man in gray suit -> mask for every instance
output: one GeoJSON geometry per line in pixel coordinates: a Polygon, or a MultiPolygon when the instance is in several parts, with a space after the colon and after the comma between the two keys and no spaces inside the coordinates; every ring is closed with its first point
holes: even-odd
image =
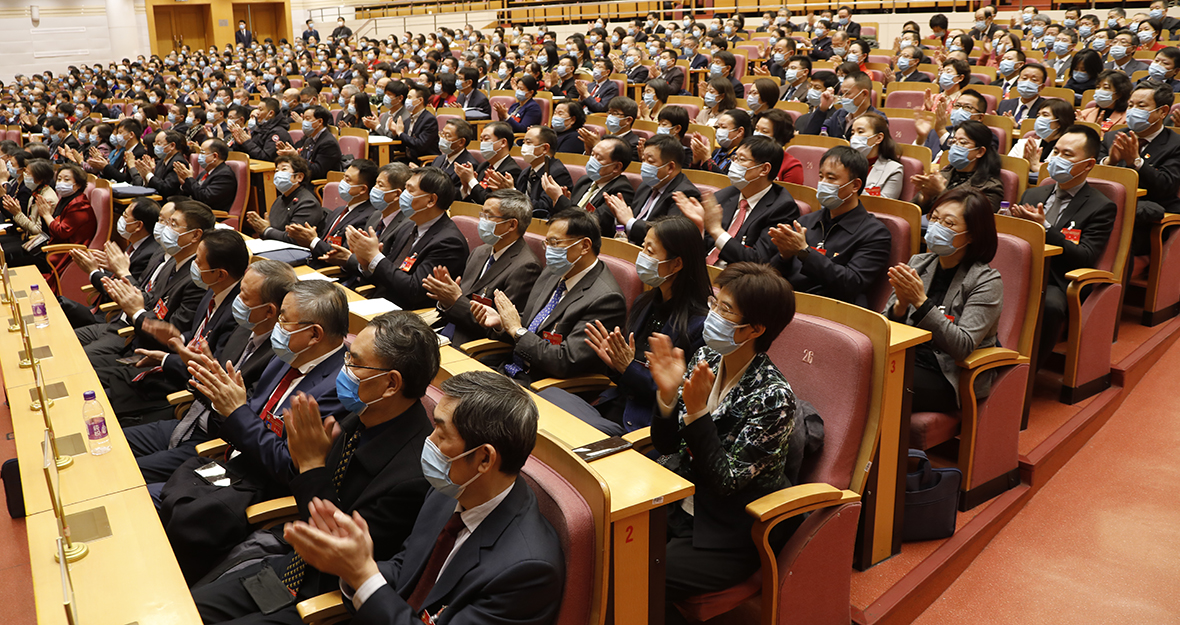
{"type": "Polygon", "coordinates": [[[1134,33],[1125,30],[1119,32],[1110,43],[1110,50],[1107,61],[1104,65],[1104,69],[1114,69],[1122,72],[1129,77],[1138,71],[1146,71],[1149,65],[1133,57],[1138,48],[1138,40],[1134,33]]]}
{"type": "Polygon", "coordinates": [[[525,306],[532,288],[542,270],[540,263],[523,238],[532,218],[530,204],[523,193],[514,189],[504,189],[491,192],[480,213],[479,237],[484,244],[476,248],[469,257],[463,275],[469,278],[461,284],[452,279],[445,267],[436,267],[433,274],[425,279],[424,286],[432,299],[437,301],[441,318],[447,325],[441,332],[458,345],[481,338],[491,338],[491,332],[477,322],[472,313],[472,301],[493,305],[494,293],[503,292],[517,309],[525,306]]]}
{"type": "Polygon", "coordinates": [[[524,383],[549,377],[564,378],[603,372],[605,366],[585,340],[587,323],[597,320],[607,327],[624,326],[627,302],[609,269],[597,259],[601,244],[598,221],[588,213],[579,209],[566,209],[550,218],[546,239],[546,271],[537,281],[522,315],[503,291],[495,292],[495,308],[473,301],[472,314],[483,326],[497,331],[496,338],[516,343],[509,361],[501,363],[500,371],[524,383]]]}
{"type": "Polygon", "coordinates": [[[388,82],[385,86],[382,107],[387,110],[379,116],[368,117],[362,120],[365,126],[374,134],[390,138],[396,138],[393,127],[392,118],[401,117],[404,124],[409,125],[410,111],[404,104],[409,92],[408,84],[397,80],[388,82]]]}

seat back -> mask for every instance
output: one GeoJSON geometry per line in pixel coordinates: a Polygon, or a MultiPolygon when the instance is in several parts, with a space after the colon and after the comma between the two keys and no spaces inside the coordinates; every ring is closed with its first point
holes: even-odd
{"type": "MultiPolygon", "coordinates": [[[[545,235],[527,231],[524,236],[525,241],[543,269],[546,265],[545,242],[545,235]]],[[[533,221],[534,224],[539,222],[533,221]]]]}
{"type": "MultiPolygon", "coordinates": [[[[1117,211],[1109,241],[1094,268],[1109,271],[1121,280],[1124,275],[1129,256],[1131,236],[1135,217],[1135,209],[1138,199],[1135,194],[1130,194],[1127,189],[1138,189],[1138,172],[1132,169],[1098,165],[1090,172],[1088,179],[1089,184],[1101,192],[1116,205],[1117,211]]],[[[1042,169],[1042,179],[1047,178],[1047,173],[1042,169]]]]}
{"type": "Polygon", "coordinates": [[[886,93],[884,105],[888,108],[904,108],[909,109],[924,106],[925,102],[925,95],[924,91],[909,90],[898,90],[886,93]]]}
{"type": "Polygon", "coordinates": [[[321,202],[325,216],[345,204],[337,192],[336,186],[344,177],[344,172],[330,171],[326,175],[327,184],[322,189],[322,195],[321,202]]]}
{"type": "Polygon", "coordinates": [[[817,188],[819,177],[820,160],[823,155],[828,149],[827,147],[807,145],[797,145],[793,142],[786,147],[787,153],[799,160],[803,165],[804,185],[813,188],[817,188]]]}
{"type": "Polygon", "coordinates": [[[362,137],[350,135],[345,135],[338,138],[339,146],[342,154],[350,154],[356,159],[366,158],[367,148],[367,139],[362,137]]]}
{"type": "Polygon", "coordinates": [[[502,104],[506,107],[510,108],[516,101],[514,96],[498,95],[492,95],[490,99],[489,99],[492,111],[492,121],[503,121],[504,118],[500,116],[496,109],[496,104],[498,103],[502,104]]]}
{"type": "Polygon", "coordinates": [[[585,167],[589,157],[585,155],[579,154],[560,153],[555,157],[565,166],[571,177],[574,184],[577,184],[580,179],[585,175],[585,167]]]}
{"type": "Polygon", "coordinates": [[[243,216],[250,193],[249,156],[245,153],[230,151],[227,160],[227,164],[236,177],[237,189],[232,206],[228,208],[229,217],[223,223],[241,231],[243,216]]]}
{"type": "Polygon", "coordinates": [[[452,214],[452,221],[459,229],[465,238],[470,249],[472,250],[484,244],[479,236],[478,230],[479,218],[466,215],[456,215],[452,214]]]}
{"type": "MultiPolygon", "coordinates": [[[[882,222],[890,232],[892,243],[888,266],[892,267],[900,263],[905,263],[920,250],[921,212],[919,207],[911,203],[880,197],[861,195],[862,204],[882,222]]],[[[887,276],[882,274],[870,290],[868,308],[877,311],[883,310],[892,292],[887,276]]]]}
{"type": "Polygon", "coordinates": [[[606,582],[606,553],[609,534],[610,488],[588,464],[541,432],[534,449],[520,473],[535,495],[539,509],[554,529],[561,544],[565,567],[565,578],[559,610],[554,621],[555,625],[602,625],[605,621],[606,594],[609,586],[606,582]]]}
{"type": "MultiPolygon", "coordinates": [[[[917,136],[917,132],[914,119],[910,118],[898,118],[890,117],[888,121],[889,131],[892,137],[896,142],[910,144],[914,142],[917,136]]],[[[895,92],[896,95],[908,92],[895,92]]]]}
{"type": "Polygon", "coordinates": [[[824,443],[820,452],[804,460],[798,483],[823,482],[838,488],[862,491],[865,472],[855,468],[867,466],[875,445],[875,435],[866,434],[866,424],[876,428],[881,402],[889,330],[887,320],[881,315],[853,305],[813,295],[796,293],[796,315],[770,347],[768,355],[790,383],[796,396],[811,403],[824,420],[824,443]]]}
{"type": "Polygon", "coordinates": [[[731,184],[727,176],[721,174],[699,170],[689,169],[685,169],[683,172],[686,178],[696,186],[702,195],[709,193],[715,193],[720,189],[730,186],[731,184]]]}
{"type": "Polygon", "coordinates": [[[95,213],[97,221],[96,235],[88,247],[94,249],[101,249],[110,236],[113,217],[112,208],[112,192],[108,181],[104,179],[97,179],[87,184],[87,194],[95,213]]]}
{"type": "Polygon", "coordinates": [[[776,184],[786,188],[797,205],[802,216],[820,209],[820,206],[816,196],[816,188],[776,180],[776,184]]]}
{"type": "Polygon", "coordinates": [[[915,190],[913,182],[913,176],[925,173],[925,166],[918,158],[903,155],[898,157],[903,167],[903,186],[899,199],[908,202],[915,196],[915,190]]]}
{"type": "Polygon", "coordinates": [[[643,184],[641,175],[637,172],[625,171],[623,174],[631,185],[634,190],[638,190],[641,185],[643,184]]]}
{"type": "Polygon", "coordinates": [[[629,313],[632,302],[643,292],[644,286],[638,275],[633,261],[629,262],[624,259],[600,253],[599,258],[611,272],[619,286],[625,299],[629,313]]]}

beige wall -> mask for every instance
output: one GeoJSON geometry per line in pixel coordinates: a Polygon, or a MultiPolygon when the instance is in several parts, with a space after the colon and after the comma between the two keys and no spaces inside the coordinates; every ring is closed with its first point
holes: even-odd
{"type": "Polygon", "coordinates": [[[153,53],[165,54],[171,50],[161,48],[160,39],[156,24],[157,6],[169,10],[176,8],[196,7],[207,16],[204,35],[208,37],[206,45],[212,44],[222,49],[226,44],[233,44],[237,25],[238,16],[245,15],[244,10],[252,5],[283,5],[277,10],[281,18],[278,28],[283,32],[277,36],[290,38],[292,32],[290,0],[188,0],[181,4],[171,0],[146,0],[147,22],[153,53]]]}

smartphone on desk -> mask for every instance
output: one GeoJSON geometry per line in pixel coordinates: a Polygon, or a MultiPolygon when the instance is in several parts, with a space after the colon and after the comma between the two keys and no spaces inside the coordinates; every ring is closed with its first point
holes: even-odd
{"type": "Polygon", "coordinates": [[[631,448],[632,444],[618,435],[575,448],[573,452],[588,463],[614,454],[631,448]]]}

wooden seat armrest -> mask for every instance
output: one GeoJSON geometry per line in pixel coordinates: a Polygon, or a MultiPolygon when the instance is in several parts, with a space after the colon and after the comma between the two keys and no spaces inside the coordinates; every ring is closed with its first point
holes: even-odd
{"type": "Polygon", "coordinates": [[[80,289],[82,293],[92,293],[97,291],[92,284],[84,284],[80,289]]]}
{"type": "Polygon", "coordinates": [[[260,525],[271,521],[284,520],[298,516],[298,507],[294,496],[288,496],[267,501],[249,506],[246,511],[247,521],[252,525],[260,525]]]}
{"type": "Polygon", "coordinates": [[[1065,275],[1066,279],[1081,286],[1090,284],[1111,283],[1115,283],[1119,280],[1110,272],[1102,270],[1090,268],[1081,268],[1070,271],[1065,275]]]}
{"type": "Polygon", "coordinates": [[[230,216],[227,211],[217,210],[211,210],[216,220],[221,220],[228,219],[230,216]]]}
{"type": "Polygon", "coordinates": [[[168,404],[174,406],[185,403],[192,402],[194,399],[193,392],[186,390],[170,393],[166,397],[168,404]]]}
{"type": "Polygon", "coordinates": [[[571,393],[577,393],[597,390],[601,391],[613,385],[609,377],[601,374],[591,374],[568,379],[548,378],[532,383],[531,387],[534,392],[540,392],[549,388],[559,388],[571,393]]]}
{"type": "Polygon", "coordinates": [[[88,249],[87,246],[79,244],[73,244],[63,243],[61,244],[55,244],[42,246],[41,250],[48,255],[50,254],[65,253],[71,250],[84,250],[88,249]]]}
{"type": "Polygon", "coordinates": [[[459,348],[473,358],[505,351],[511,352],[515,347],[508,343],[491,339],[478,339],[464,344],[459,348]]]}
{"type": "Polygon", "coordinates": [[[229,444],[222,439],[218,438],[196,445],[196,452],[198,456],[210,458],[223,456],[229,447],[229,444]]]}
{"type": "Polygon", "coordinates": [[[1165,213],[1162,219],[1157,225],[1164,227],[1175,226],[1180,225],[1180,214],[1172,213],[1165,213]]]}
{"type": "Polygon", "coordinates": [[[778,517],[784,518],[823,508],[859,500],[861,495],[853,491],[842,490],[823,483],[808,483],[794,486],[770,493],[746,505],[746,511],[758,521],[765,522],[778,517]]]}
{"type": "Polygon", "coordinates": [[[314,623],[318,623],[347,614],[347,609],[344,604],[342,595],[340,591],[333,591],[297,603],[297,610],[303,623],[310,625],[314,623]]]}
{"type": "Polygon", "coordinates": [[[998,366],[1028,362],[1028,358],[1011,349],[996,347],[975,350],[965,359],[957,363],[961,368],[970,370],[982,368],[995,362],[998,366]]]}
{"type": "Polygon", "coordinates": [[[119,305],[115,302],[105,302],[99,306],[100,312],[109,312],[114,311],[119,309],[119,305]]]}
{"type": "Polygon", "coordinates": [[[649,426],[624,434],[623,437],[627,441],[632,443],[633,447],[647,446],[651,446],[651,431],[649,426]]]}
{"type": "Polygon", "coordinates": [[[369,284],[367,285],[361,285],[355,288],[353,291],[360,295],[367,295],[375,290],[375,285],[369,284]]]}
{"type": "Polygon", "coordinates": [[[133,326],[128,326],[121,328],[117,331],[117,335],[124,338],[132,336],[134,334],[135,330],[133,326]]]}
{"type": "Polygon", "coordinates": [[[329,266],[316,270],[321,274],[327,276],[332,277],[342,274],[342,268],[335,266],[329,266]]]}

